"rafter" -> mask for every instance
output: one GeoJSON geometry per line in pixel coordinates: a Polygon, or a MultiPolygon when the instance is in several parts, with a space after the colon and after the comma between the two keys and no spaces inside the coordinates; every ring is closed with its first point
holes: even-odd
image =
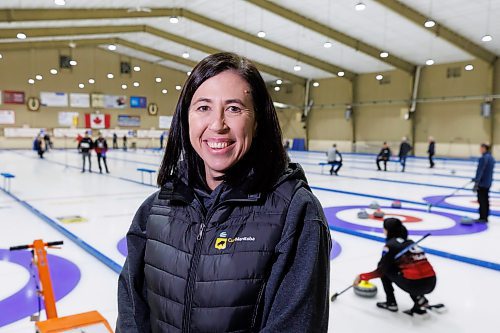
{"type": "Polygon", "coordinates": [[[25,21],[56,20],[108,19],[133,18],[144,18],[176,16],[183,17],[203,25],[233,36],[283,55],[297,60],[301,62],[335,75],[341,70],[345,73],[344,78],[348,79],[352,79],[356,74],[330,62],[326,61],[320,59],[298,51],[272,41],[260,38],[244,31],[182,8],[155,8],[150,12],[129,12],[125,9],[73,9],[51,10],[41,9],[33,10],[29,9],[13,10],[0,10],[0,21],[10,22],[25,21]]]}
{"type": "Polygon", "coordinates": [[[394,0],[374,0],[377,2],[420,26],[424,29],[428,29],[434,32],[438,36],[442,38],[472,55],[489,63],[493,63],[498,56],[485,48],[475,43],[437,22],[432,28],[425,28],[424,25],[428,17],[398,1],[394,0]]]}
{"type": "MultiPolygon", "coordinates": [[[[190,47],[209,54],[222,52],[222,50],[208,46],[204,44],[158,29],[144,25],[125,25],[121,26],[96,26],[74,27],[42,28],[26,28],[22,29],[24,33],[31,37],[77,36],[107,34],[115,34],[145,32],[151,34],[157,37],[190,47]]],[[[304,85],[306,81],[305,78],[289,73],[265,64],[253,61],[254,64],[262,71],[285,80],[304,85]]],[[[0,38],[12,38],[20,29],[4,29],[0,31],[0,38]]],[[[190,60],[185,59],[178,56],[176,62],[185,64],[189,66],[193,66],[190,60]]],[[[157,50],[143,46],[143,48],[148,49],[150,54],[157,50]]]]}
{"type": "Polygon", "coordinates": [[[392,54],[385,58],[380,58],[380,49],[332,28],[275,3],[267,0],[246,0],[246,1],[266,10],[303,26],[311,30],[319,33],[350,47],[360,51],[390,65],[412,74],[415,69],[415,65],[403,59],[392,54]]]}
{"type": "Polygon", "coordinates": [[[54,48],[52,49],[70,48],[69,44],[73,42],[76,46],[74,47],[84,47],[115,43],[117,39],[115,38],[93,38],[91,39],[81,39],[75,40],[71,39],[65,40],[35,41],[26,41],[6,42],[0,43],[0,50],[5,51],[13,51],[31,49],[39,49],[54,48]]]}
{"type": "MultiPolygon", "coordinates": [[[[0,43],[0,50],[5,51],[17,51],[31,49],[59,49],[70,48],[69,44],[73,43],[75,48],[95,47],[101,45],[115,44],[120,45],[146,53],[147,50],[141,45],[123,40],[119,38],[93,38],[91,39],[77,39],[55,40],[30,41],[16,42],[8,42],[0,43]]],[[[165,60],[170,60],[174,62],[181,59],[187,60],[179,57],[171,58],[172,55],[159,51],[155,50],[156,51],[155,55],[165,60]]],[[[177,72],[184,73],[184,71],[169,66],[161,65],[164,67],[177,72]]],[[[136,57],[130,57],[153,64],[156,63],[136,57]]],[[[193,62],[187,66],[193,67],[197,64],[193,62]]],[[[106,52],[112,52],[105,49],[102,50],[106,52]]]]}

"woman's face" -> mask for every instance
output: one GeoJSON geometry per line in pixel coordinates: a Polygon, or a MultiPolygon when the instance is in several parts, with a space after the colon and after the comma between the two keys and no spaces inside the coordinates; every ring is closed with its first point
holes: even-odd
{"type": "Polygon", "coordinates": [[[225,71],[205,81],[196,91],[193,96],[189,110],[189,133],[191,145],[204,162],[205,166],[206,176],[213,178],[223,175],[225,171],[235,164],[247,153],[251,146],[256,127],[255,113],[249,84],[234,71],[225,71]]]}

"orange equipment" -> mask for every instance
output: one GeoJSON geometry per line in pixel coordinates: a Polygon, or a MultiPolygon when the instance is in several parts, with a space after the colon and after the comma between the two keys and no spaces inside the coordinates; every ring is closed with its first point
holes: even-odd
{"type": "Polygon", "coordinates": [[[47,248],[53,248],[63,244],[63,241],[58,241],[45,243],[40,239],[28,245],[15,246],[10,248],[11,251],[18,250],[32,249],[33,253],[33,261],[37,266],[40,283],[42,287],[40,294],[44,301],[47,320],[36,322],[35,325],[38,333],[54,333],[75,332],[75,328],[80,332],[85,332],[106,333],[113,332],[109,324],[103,316],[98,311],[92,311],[80,314],[63,317],[58,318],[57,314],[56,303],[51,280],[46,249],[47,248]]]}

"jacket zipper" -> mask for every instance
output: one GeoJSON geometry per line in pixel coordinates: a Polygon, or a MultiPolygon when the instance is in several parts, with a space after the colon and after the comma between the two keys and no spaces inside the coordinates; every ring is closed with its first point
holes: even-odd
{"type": "Polygon", "coordinates": [[[182,331],[186,333],[190,332],[191,313],[192,309],[193,295],[196,277],[198,263],[200,258],[204,235],[205,223],[209,219],[205,219],[205,221],[201,223],[197,237],[190,268],[189,273],[187,284],[187,289],[185,297],[184,313],[183,316],[182,331]]]}
{"type": "Polygon", "coordinates": [[[185,297],[185,301],[183,313],[182,330],[183,333],[189,333],[191,330],[190,324],[191,320],[191,315],[195,282],[197,274],[197,267],[201,256],[201,252],[203,241],[205,234],[205,227],[209,222],[213,215],[222,205],[233,202],[249,202],[249,200],[241,199],[230,199],[219,203],[211,209],[209,213],[201,224],[199,230],[196,240],[195,246],[192,259],[187,282],[187,288],[185,297]]]}

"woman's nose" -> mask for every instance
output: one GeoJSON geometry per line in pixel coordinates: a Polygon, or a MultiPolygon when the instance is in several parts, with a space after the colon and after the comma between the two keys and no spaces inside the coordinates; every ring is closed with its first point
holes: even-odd
{"type": "Polygon", "coordinates": [[[210,120],[210,124],[209,129],[213,131],[218,132],[223,131],[227,129],[227,124],[226,126],[224,115],[224,111],[222,110],[218,110],[214,112],[213,111],[210,120]]]}

